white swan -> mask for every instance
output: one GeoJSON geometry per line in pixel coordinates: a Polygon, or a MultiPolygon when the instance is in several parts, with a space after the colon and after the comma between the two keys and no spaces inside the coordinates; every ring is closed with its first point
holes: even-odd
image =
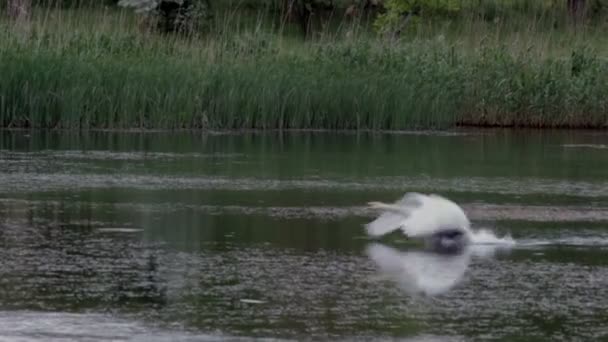
{"type": "Polygon", "coordinates": [[[434,248],[440,250],[453,251],[471,243],[488,244],[513,244],[511,237],[498,238],[490,232],[483,230],[473,232],[470,227],[470,222],[463,210],[455,203],[438,195],[426,195],[412,192],[407,194],[397,202],[390,204],[379,202],[369,202],[370,207],[382,212],[378,218],[365,225],[367,233],[373,237],[382,236],[398,229],[402,230],[405,235],[412,238],[419,238],[423,239],[434,248]]]}

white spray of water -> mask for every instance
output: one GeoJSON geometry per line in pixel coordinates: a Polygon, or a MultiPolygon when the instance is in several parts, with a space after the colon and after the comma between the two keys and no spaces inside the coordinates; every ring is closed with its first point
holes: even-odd
{"type": "Polygon", "coordinates": [[[485,229],[479,229],[471,233],[471,243],[477,245],[491,245],[512,246],[516,244],[515,240],[509,235],[504,235],[506,236],[500,237],[496,236],[492,231],[485,229]]]}

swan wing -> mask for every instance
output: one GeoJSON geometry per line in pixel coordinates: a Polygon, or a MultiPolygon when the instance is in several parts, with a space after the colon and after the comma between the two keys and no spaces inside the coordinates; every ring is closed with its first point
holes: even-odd
{"type": "Polygon", "coordinates": [[[381,236],[389,233],[395,230],[402,228],[404,223],[410,214],[412,210],[422,205],[423,198],[422,195],[415,193],[408,193],[393,204],[388,204],[380,202],[370,202],[369,204],[371,208],[378,210],[382,212],[375,220],[365,225],[367,233],[372,236],[381,236]]]}
{"type": "Polygon", "coordinates": [[[407,193],[404,197],[392,204],[387,204],[379,202],[371,202],[370,206],[375,209],[382,211],[379,217],[366,225],[366,230],[369,235],[374,236],[379,236],[384,235],[397,229],[401,229],[408,237],[423,237],[433,235],[447,229],[454,230],[460,230],[464,233],[468,233],[470,224],[468,219],[462,209],[456,203],[437,195],[427,195],[416,193],[407,193]]]}

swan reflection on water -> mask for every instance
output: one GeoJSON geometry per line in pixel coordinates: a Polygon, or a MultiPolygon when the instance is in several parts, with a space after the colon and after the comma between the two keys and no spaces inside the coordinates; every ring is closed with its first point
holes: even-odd
{"type": "Polygon", "coordinates": [[[403,290],[410,295],[436,296],[448,292],[461,282],[473,256],[485,258],[493,256],[497,249],[497,246],[467,246],[458,251],[446,253],[445,251],[431,248],[420,250],[407,250],[403,251],[378,243],[373,243],[367,246],[367,253],[371,260],[376,264],[381,275],[395,282],[403,290]]]}

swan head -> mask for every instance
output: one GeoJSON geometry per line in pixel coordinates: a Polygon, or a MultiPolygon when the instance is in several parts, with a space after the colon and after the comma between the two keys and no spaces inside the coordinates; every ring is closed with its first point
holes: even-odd
{"type": "Polygon", "coordinates": [[[456,228],[448,228],[427,237],[425,241],[427,248],[439,254],[456,254],[461,253],[470,242],[470,237],[467,230],[456,228]]]}

